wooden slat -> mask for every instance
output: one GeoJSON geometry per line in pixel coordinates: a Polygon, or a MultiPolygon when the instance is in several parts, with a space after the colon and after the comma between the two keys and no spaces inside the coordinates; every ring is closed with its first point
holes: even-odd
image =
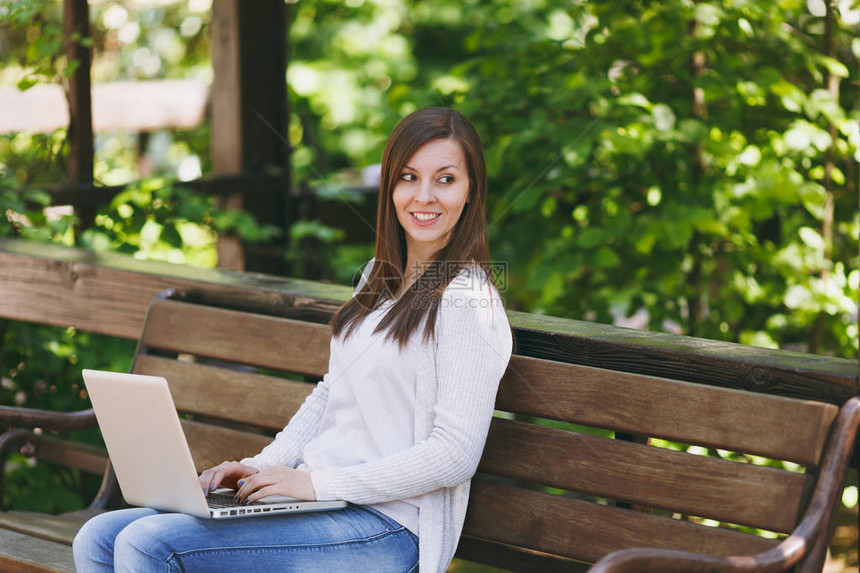
{"type": "MultiPolygon", "coordinates": [[[[172,288],[199,293],[203,303],[257,304],[292,314],[298,308],[312,309],[324,318],[351,297],[351,287],[268,275],[227,272],[137,259],[113,253],[98,253],[59,245],[0,238],[0,317],[135,339],[139,337],[151,298],[162,289],[172,288]]],[[[509,316],[517,337],[517,354],[688,380],[720,386],[741,386],[774,394],[786,394],[840,404],[857,393],[857,360],[751,347],[745,345],[622,328],[590,322],[510,311],[509,316]]]]}
{"type": "Polygon", "coordinates": [[[198,473],[228,460],[236,460],[255,455],[271,442],[271,438],[263,436],[183,419],[181,423],[198,473]]]}
{"type": "Polygon", "coordinates": [[[856,361],[781,349],[771,349],[721,341],[627,328],[610,325],[514,311],[509,311],[508,315],[516,333],[518,354],[532,357],[730,388],[830,402],[839,405],[859,392],[856,361]]]}
{"type": "Polygon", "coordinates": [[[75,535],[82,525],[91,518],[105,511],[88,509],[60,515],[18,511],[0,512],[0,530],[14,531],[36,538],[71,546],[75,535]]]}
{"type": "Polygon", "coordinates": [[[479,471],[514,479],[615,500],[656,507],[680,513],[785,533],[792,531],[798,517],[807,475],[717,459],[627,442],[506,420],[493,419],[479,471]]]}
{"type": "Polygon", "coordinates": [[[75,570],[71,547],[61,544],[34,538],[17,532],[0,530],[0,571],[7,573],[74,573],[75,570]]]}
{"type": "Polygon", "coordinates": [[[653,547],[711,553],[718,555],[751,555],[774,547],[778,542],[725,529],[707,527],[692,523],[543,493],[487,483],[478,480],[473,482],[464,533],[471,536],[558,555],[577,560],[593,562],[614,551],[634,547],[653,547]]]}
{"type": "Polygon", "coordinates": [[[138,340],[153,297],[164,289],[173,288],[203,297],[207,303],[228,303],[241,306],[275,308],[285,312],[311,307],[328,315],[348,299],[353,289],[345,286],[289,278],[238,273],[151,261],[141,261],[125,255],[93,252],[50,244],[0,239],[0,316],[14,320],[65,327],[72,326],[78,330],[138,340]]]}
{"type": "Polygon", "coordinates": [[[817,466],[828,431],[839,409],[833,405],[713,387],[519,356],[514,356],[502,380],[497,400],[497,409],[598,427],[786,460],[809,466],[817,466]]]}
{"type": "Polygon", "coordinates": [[[284,427],[313,388],[314,384],[206,365],[180,361],[149,355],[140,355],[135,364],[135,373],[163,376],[167,379],[176,408],[181,412],[204,415],[279,430],[284,427]]]}
{"type": "Polygon", "coordinates": [[[321,376],[327,371],[331,336],[330,328],[326,325],[167,300],[153,302],[142,339],[144,344],[149,347],[178,352],[183,352],[228,361],[297,373],[321,376]]]}
{"type": "Polygon", "coordinates": [[[91,445],[46,435],[41,435],[39,439],[39,448],[37,458],[52,463],[78,469],[91,474],[103,475],[108,459],[105,449],[91,445]]]}
{"type": "Polygon", "coordinates": [[[503,544],[491,542],[463,535],[460,539],[456,555],[460,559],[477,562],[520,573],[585,573],[591,564],[567,559],[535,551],[518,548],[503,544]]]}

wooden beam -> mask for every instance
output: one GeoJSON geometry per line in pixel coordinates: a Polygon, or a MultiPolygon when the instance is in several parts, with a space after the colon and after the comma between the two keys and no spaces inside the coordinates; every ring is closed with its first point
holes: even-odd
{"type": "Polygon", "coordinates": [[[233,174],[241,172],[243,168],[241,150],[243,146],[241,124],[241,96],[240,85],[238,19],[239,15],[239,0],[214,0],[212,4],[210,29],[213,72],[211,103],[212,115],[211,140],[211,150],[214,174],[233,174]]]}
{"type": "Polygon", "coordinates": [[[239,299],[251,310],[257,305],[284,309],[285,313],[303,305],[317,306],[330,313],[350,297],[351,290],[347,287],[286,278],[247,274],[216,269],[203,269],[150,261],[137,261],[130,257],[111,254],[100,254],[48,244],[0,239],[0,317],[55,326],[71,326],[80,330],[132,339],[138,339],[151,299],[162,290],[170,288],[196,291],[216,305],[219,299],[239,299]]]}
{"type": "MultiPolygon", "coordinates": [[[[213,0],[210,25],[212,61],[214,74],[213,79],[211,105],[212,112],[211,133],[211,148],[213,171],[215,175],[237,174],[243,170],[242,153],[243,143],[240,56],[239,19],[240,0],[213,0]]],[[[238,238],[218,235],[218,261],[221,268],[236,270],[245,269],[244,252],[238,238]]],[[[244,205],[240,195],[230,194],[220,198],[221,205],[227,208],[242,209],[244,205]]]]}
{"type": "Polygon", "coordinates": [[[713,340],[617,327],[610,325],[523,313],[513,311],[508,313],[512,323],[518,326],[516,339],[519,354],[596,367],[752,391],[825,401],[840,405],[856,394],[857,364],[851,360],[784,350],[775,350],[713,340]]]}
{"type": "MultiPolygon", "coordinates": [[[[205,303],[240,302],[248,310],[276,308],[281,315],[323,322],[351,295],[350,287],[258,274],[242,273],[141,261],[118,254],[101,254],[49,244],[7,239],[0,241],[0,317],[43,324],[74,327],[82,330],[134,339],[138,338],[150,299],[163,288],[194,289],[205,303]]],[[[508,312],[517,340],[517,354],[701,383],[811,399],[840,404],[854,394],[858,373],[857,361],[753,347],[745,345],[629,329],[581,321],[516,312],[508,312]]]]}
{"type": "Polygon", "coordinates": [[[210,29],[213,75],[211,103],[212,115],[211,147],[213,171],[216,175],[240,173],[243,168],[241,150],[243,146],[241,123],[241,99],[239,37],[238,32],[239,0],[214,0],[212,4],[210,29]]]}
{"type": "Polygon", "coordinates": [[[69,179],[74,182],[93,182],[93,165],[94,161],[90,71],[91,65],[90,49],[81,42],[90,38],[88,0],[64,0],[64,32],[67,62],[78,61],[78,66],[68,79],[69,125],[68,139],[70,144],[69,157],[69,179]]]}
{"type": "MultiPolygon", "coordinates": [[[[237,193],[244,196],[281,194],[283,185],[281,177],[264,174],[237,174],[235,175],[207,176],[188,181],[176,181],[175,185],[189,188],[199,192],[214,195],[237,193]]],[[[44,191],[51,194],[51,205],[70,205],[86,208],[93,208],[109,204],[117,194],[125,190],[130,185],[104,186],[96,186],[91,183],[71,183],[55,185],[30,185],[24,189],[44,191]]]]}
{"type": "MultiPolygon", "coordinates": [[[[189,129],[202,124],[205,119],[209,85],[202,81],[173,79],[95,83],[92,87],[92,101],[93,129],[95,133],[122,130],[146,132],[168,129],[189,129]]],[[[0,134],[22,131],[32,133],[51,133],[55,130],[69,125],[69,108],[62,86],[53,84],[39,84],[22,93],[18,88],[0,89],[0,134]]]]}
{"type": "Polygon", "coordinates": [[[286,84],[288,11],[283,0],[261,0],[257,2],[241,2],[237,0],[214,0],[212,7],[212,56],[214,72],[212,91],[212,141],[213,169],[216,174],[226,174],[275,168],[279,170],[287,168],[289,160],[287,91],[286,84]]]}
{"type": "MultiPolygon", "coordinates": [[[[282,0],[259,0],[255,2],[241,2],[239,15],[240,37],[240,67],[242,87],[242,125],[244,145],[242,151],[244,171],[248,172],[269,171],[278,172],[283,182],[280,195],[244,197],[243,209],[255,215],[260,224],[274,225],[284,230],[284,234],[275,241],[279,247],[287,244],[289,227],[292,221],[290,154],[291,150],[288,139],[289,117],[286,75],[288,60],[290,7],[282,0]]],[[[266,250],[248,249],[245,254],[247,270],[279,274],[287,274],[287,266],[282,250],[278,249],[274,258],[265,256],[266,250]]]]}
{"type": "MultiPolygon", "coordinates": [[[[249,210],[262,224],[274,224],[284,229],[288,226],[289,182],[289,145],[287,139],[288,122],[286,80],[287,50],[287,10],[283,0],[262,0],[255,2],[241,2],[237,0],[214,0],[212,7],[211,33],[212,57],[214,73],[212,92],[212,156],[214,173],[219,175],[273,170],[283,178],[283,191],[279,196],[261,200],[246,201],[236,193],[222,197],[222,203],[226,208],[249,210]]],[[[248,261],[237,238],[222,236],[219,240],[219,267],[240,270],[246,268],[276,272],[280,269],[277,261],[248,261]]]]}

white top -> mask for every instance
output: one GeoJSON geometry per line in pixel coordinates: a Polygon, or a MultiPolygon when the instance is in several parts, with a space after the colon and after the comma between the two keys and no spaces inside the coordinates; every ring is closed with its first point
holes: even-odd
{"type": "MultiPolygon", "coordinates": [[[[333,379],[318,435],[304,447],[303,462],[297,468],[310,472],[356,465],[381,458],[414,445],[416,362],[421,331],[413,333],[408,343],[401,349],[396,341],[385,339],[385,332],[374,333],[374,329],[394,304],[394,300],[388,300],[371,312],[345,341],[342,336],[332,338],[329,372],[333,379]]],[[[418,535],[418,499],[395,500],[371,505],[418,535]]]]}
{"type": "MultiPolygon", "coordinates": [[[[382,458],[353,466],[314,471],[310,475],[317,499],[340,499],[359,504],[375,504],[418,496],[420,531],[419,560],[422,573],[443,573],[454,555],[465,517],[471,478],[477,469],[493,413],[498,385],[510,358],[512,347],[511,330],[498,293],[488,282],[479,269],[473,267],[462,272],[443,293],[432,342],[419,346],[416,367],[414,445],[382,458]]],[[[334,379],[329,373],[325,375],[289,423],[261,453],[241,462],[261,470],[280,464],[295,468],[302,458],[304,448],[319,432],[334,379]]]]}

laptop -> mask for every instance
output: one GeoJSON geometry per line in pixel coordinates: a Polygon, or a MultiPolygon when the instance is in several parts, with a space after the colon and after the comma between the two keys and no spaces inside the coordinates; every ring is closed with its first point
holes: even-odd
{"type": "Polygon", "coordinates": [[[345,501],[305,501],[283,496],[269,496],[255,503],[242,505],[232,501],[232,493],[225,495],[219,490],[208,496],[204,495],[186,439],[165,378],[94,370],[83,370],[83,378],[124,498],[129,504],[166,511],[184,513],[198,517],[220,519],[340,509],[347,505],[345,501]]]}

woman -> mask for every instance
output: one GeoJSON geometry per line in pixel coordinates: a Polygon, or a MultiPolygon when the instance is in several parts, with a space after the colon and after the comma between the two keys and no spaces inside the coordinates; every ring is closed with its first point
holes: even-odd
{"type": "Polygon", "coordinates": [[[107,513],[87,523],[75,539],[74,550],[78,571],[113,570],[154,571],[418,571],[444,571],[453,557],[465,515],[470,480],[476,470],[492,416],[496,392],[512,350],[512,333],[488,268],[489,256],[485,231],[486,172],[480,140],[472,125],[457,111],[430,107],[407,116],[394,128],[383,154],[375,258],[366,266],[353,297],[333,316],[330,370],[276,439],[256,456],[206,469],[199,478],[206,493],[219,486],[237,487],[237,499],[250,503],[273,493],[305,499],[341,499],[351,502],[345,510],[219,522],[140,508],[107,513]]]}

